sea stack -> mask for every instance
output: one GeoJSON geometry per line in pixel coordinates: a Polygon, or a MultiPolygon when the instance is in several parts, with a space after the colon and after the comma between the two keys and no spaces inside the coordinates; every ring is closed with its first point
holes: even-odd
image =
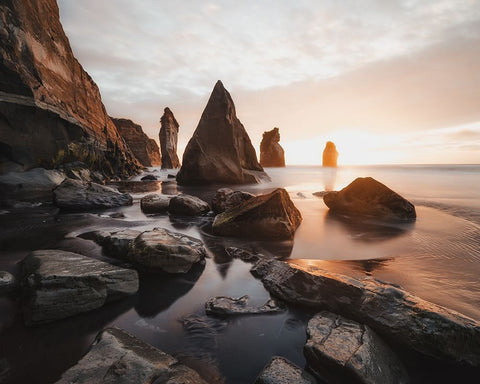
{"type": "Polygon", "coordinates": [[[159,148],[156,142],[145,134],[141,126],[132,121],[132,120],[120,118],[112,118],[111,118],[120,134],[139,162],[145,167],[160,166],[161,164],[161,160],[159,148]]]}
{"type": "Polygon", "coordinates": [[[327,141],[325,148],[323,152],[323,160],[322,165],[325,167],[337,167],[337,161],[339,153],[338,152],[334,143],[330,141],[327,141]]]}
{"type": "Polygon", "coordinates": [[[221,81],[217,81],[197,127],[184,152],[182,166],[177,175],[177,183],[184,185],[237,184],[258,183],[269,179],[257,159],[255,150],[243,125],[237,117],[233,101],[229,93],[224,87],[221,81]]]}
{"type": "Polygon", "coordinates": [[[55,0],[10,0],[0,2],[0,147],[3,153],[0,168],[4,172],[13,170],[22,171],[38,166],[50,168],[67,161],[81,161],[106,174],[126,177],[136,172],[140,166],[122,139],[106,111],[96,84],[75,58],[59,19],[59,10],[55,0]]]}
{"type": "Polygon", "coordinates": [[[262,167],[285,167],[285,162],[284,151],[279,143],[280,139],[279,128],[275,128],[270,131],[264,131],[262,141],[260,147],[260,163],[262,167]]]}
{"type": "Polygon", "coordinates": [[[159,135],[162,157],[162,169],[174,169],[180,167],[180,163],[177,154],[177,145],[178,137],[179,125],[170,109],[168,107],[164,109],[164,113],[160,120],[161,126],[159,135]]]}

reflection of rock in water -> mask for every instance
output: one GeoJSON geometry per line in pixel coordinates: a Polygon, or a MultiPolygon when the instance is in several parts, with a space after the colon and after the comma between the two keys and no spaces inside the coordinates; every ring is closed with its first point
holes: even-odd
{"type": "Polygon", "coordinates": [[[385,259],[354,260],[347,260],[323,261],[321,268],[333,272],[342,274],[349,275],[356,271],[361,273],[361,275],[365,275],[369,276],[373,275],[373,272],[383,268],[387,267],[392,259],[390,257],[385,259]]]}
{"type": "Polygon", "coordinates": [[[165,181],[161,182],[161,193],[163,194],[172,195],[176,195],[178,194],[177,183],[176,181],[172,180],[168,181],[165,181]]]}
{"type": "Polygon", "coordinates": [[[323,171],[323,182],[325,191],[333,191],[336,183],[337,169],[332,167],[328,167],[330,168],[324,168],[323,171]]]}
{"type": "Polygon", "coordinates": [[[119,191],[123,193],[127,192],[128,193],[136,193],[153,192],[159,190],[161,182],[157,181],[119,181],[112,184],[116,186],[119,191]]]}

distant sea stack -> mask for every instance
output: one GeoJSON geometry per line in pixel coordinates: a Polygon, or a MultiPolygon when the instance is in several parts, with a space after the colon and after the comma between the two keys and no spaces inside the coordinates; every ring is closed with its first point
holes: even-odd
{"type": "Polygon", "coordinates": [[[160,166],[161,164],[161,160],[159,148],[156,142],[145,134],[141,126],[132,121],[132,120],[120,118],[115,118],[111,117],[112,120],[120,134],[139,162],[145,167],[160,166]]]}
{"type": "Polygon", "coordinates": [[[10,0],[0,2],[0,147],[2,151],[0,171],[25,170],[38,166],[52,167],[61,163],[79,160],[108,175],[127,176],[136,172],[140,166],[133,155],[124,143],[115,126],[107,114],[97,86],[75,58],[60,22],[58,5],[55,0],[10,0]]]}
{"type": "Polygon", "coordinates": [[[164,113],[160,120],[161,126],[159,134],[159,138],[160,142],[162,157],[162,169],[174,169],[180,167],[180,163],[177,154],[177,145],[178,137],[179,125],[170,109],[168,107],[164,109],[164,113]]]}
{"type": "Polygon", "coordinates": [[[325,167],[337,167],[337,161],[339,153],[338,152],[334,143],[330,141],[327,141],[325,148],[323,152],[323,161],[322,165],[325,167]]]}
{"type": "Polygon", "coordinates": [[[256,152],[244,127],[237,117],[233,101],[229,93],[224,87],[221,81],[217,81],[197,127],[184,152],[182,166],[177,175],[177,182],[184,185],[229,184],[239,184],[258,183],[269,178],[257,160],[256,152]]]}
{"type": "Polygon", "coordinates": [[[285,167],[285,162],[284,151],[279,143],[280,139],[279,128],[275,128],[270,131],[264,131],[262,141],[260,147],[260,163],[262,167],[285,167]]]}

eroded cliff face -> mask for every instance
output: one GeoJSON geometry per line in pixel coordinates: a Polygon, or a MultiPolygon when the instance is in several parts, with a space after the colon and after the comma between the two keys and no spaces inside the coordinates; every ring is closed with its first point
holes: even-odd
{"type": "Polygon", "coordinates": [[[97,86],[75,58],[60,22],[58,6],[55,0],[5,0],[0,3],[0,146],[2,151],[0,172],[13,169],[24,170],[37,166],[52,167],[63,162],[77,160],[87,163],[91,168],[100,170],[109,175],[127,176],[137,171],[140,166],[119,134],[115,126],[107,114],[97,86]]]}
{"type": "Polygon", "coordinates": [[[177,153],[177,145],[178,137],[179,125],[170,109],[168,107],[164,109],[164,113],[160,120],[161,128],[159,133],[159,137],[161,149],[162,157],[162,168],[167,169],[172,169],[179,168],[180,164],[177,153]]]}
{"type": "Polygon", "coordinates": [[[280,137],[279,128],[275,128],[270,131],[267,131],[263,133],[262,141],[260,147],[260,164],[264,167],[285,167],[285,162],[284,151],[280,144],[279,145],[280,137]]]}
{"type": "Polygon", "coordinates": [[[161,160],[159,148],[156,142],[145,134],[141,126],[128,119],[111,118],[120,134],[137,159],[144,167],[161,166],[161,160]]]}

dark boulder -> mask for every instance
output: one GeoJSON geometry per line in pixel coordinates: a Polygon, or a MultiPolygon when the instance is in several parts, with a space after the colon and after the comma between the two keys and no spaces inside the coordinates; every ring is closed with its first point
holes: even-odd
{"type": "Polygon", "coordinates": [[[207,314],[211,314],[223,316],[248,315],[283,312],[285,308],[281,306],[274,300],[270,299],[263,305],[259,307],[252,306],[249,302],[250,300],[248,294],[239,298],[226,297],[224,296],[214,297],[208,300],[205,304],[205,309],[207,314]]]}
{"type": "Polygon", "coordinates": [[[0,271],[0,295],[12,292],[13,291],[17,288],[16,280],[14,276],[10,273],[6,271],[0,271]]]}
{"type": "Polygon", "coordinates": [[[264,132],[262,140],[260,146],[260,164],[264,167],[285,167],[285,162],[284,151],[279,143],[280,139],[279,128],[275,128],[270,131],[264,132]]]}
{"type": "Polygon", "coordinates": [[[274,356],[268,364],[264,368],[253,384],[316,384],[317,380],[311,375],[299,367],[283,357],[274,356]]]}
{"type": "Polygon", "coordinates": [[[234,191],[229,188],[222,188],[217,190],[215,195],[212,201],[212,209],[216,214],[221,213],[236,206],[245,201],[250,199],[256,196],[250,193],[241,191],[234,191]]]}
{"type": "Polygon", "coordinates": [[[192,216],[201,215],[210,211],[210,206],[204,201],[197,197],[189,195],[184,194],[180,194],[171,198],[169,203],[168,212],[174,215],[181,215],[192,216]]]}
{"type": "Polygon", "coordinates": [[[157,177],[155,175],[149,174],[148,175],[141,177],[141,181],[153,181],[157,180],[157,177]]]}
{"type": "Polygon", "coordinates": [[[328,140],[324,149],[323,154],[322,165],[325,167],[337,167],[338,152],[334,143],[328,140]]]}
{"type": "Polygon", "coordinates": [[[160,120],[161,126],[159,135],[162,157],[162,169],[172,169],[179,168],[180,164],[177,153],[177,146],[179,125],[170,109],[168,107],[164,109],[164,113],[160,120]]]}
{"type": "Polygon", "coordinates": [[[169,207],[170,201],[174,196],[170,195],[156,194],[149,194],[140,199],[140,203],[141,209],[143,213],[150,214],[162,213],[167,212],[169,207]]]}

